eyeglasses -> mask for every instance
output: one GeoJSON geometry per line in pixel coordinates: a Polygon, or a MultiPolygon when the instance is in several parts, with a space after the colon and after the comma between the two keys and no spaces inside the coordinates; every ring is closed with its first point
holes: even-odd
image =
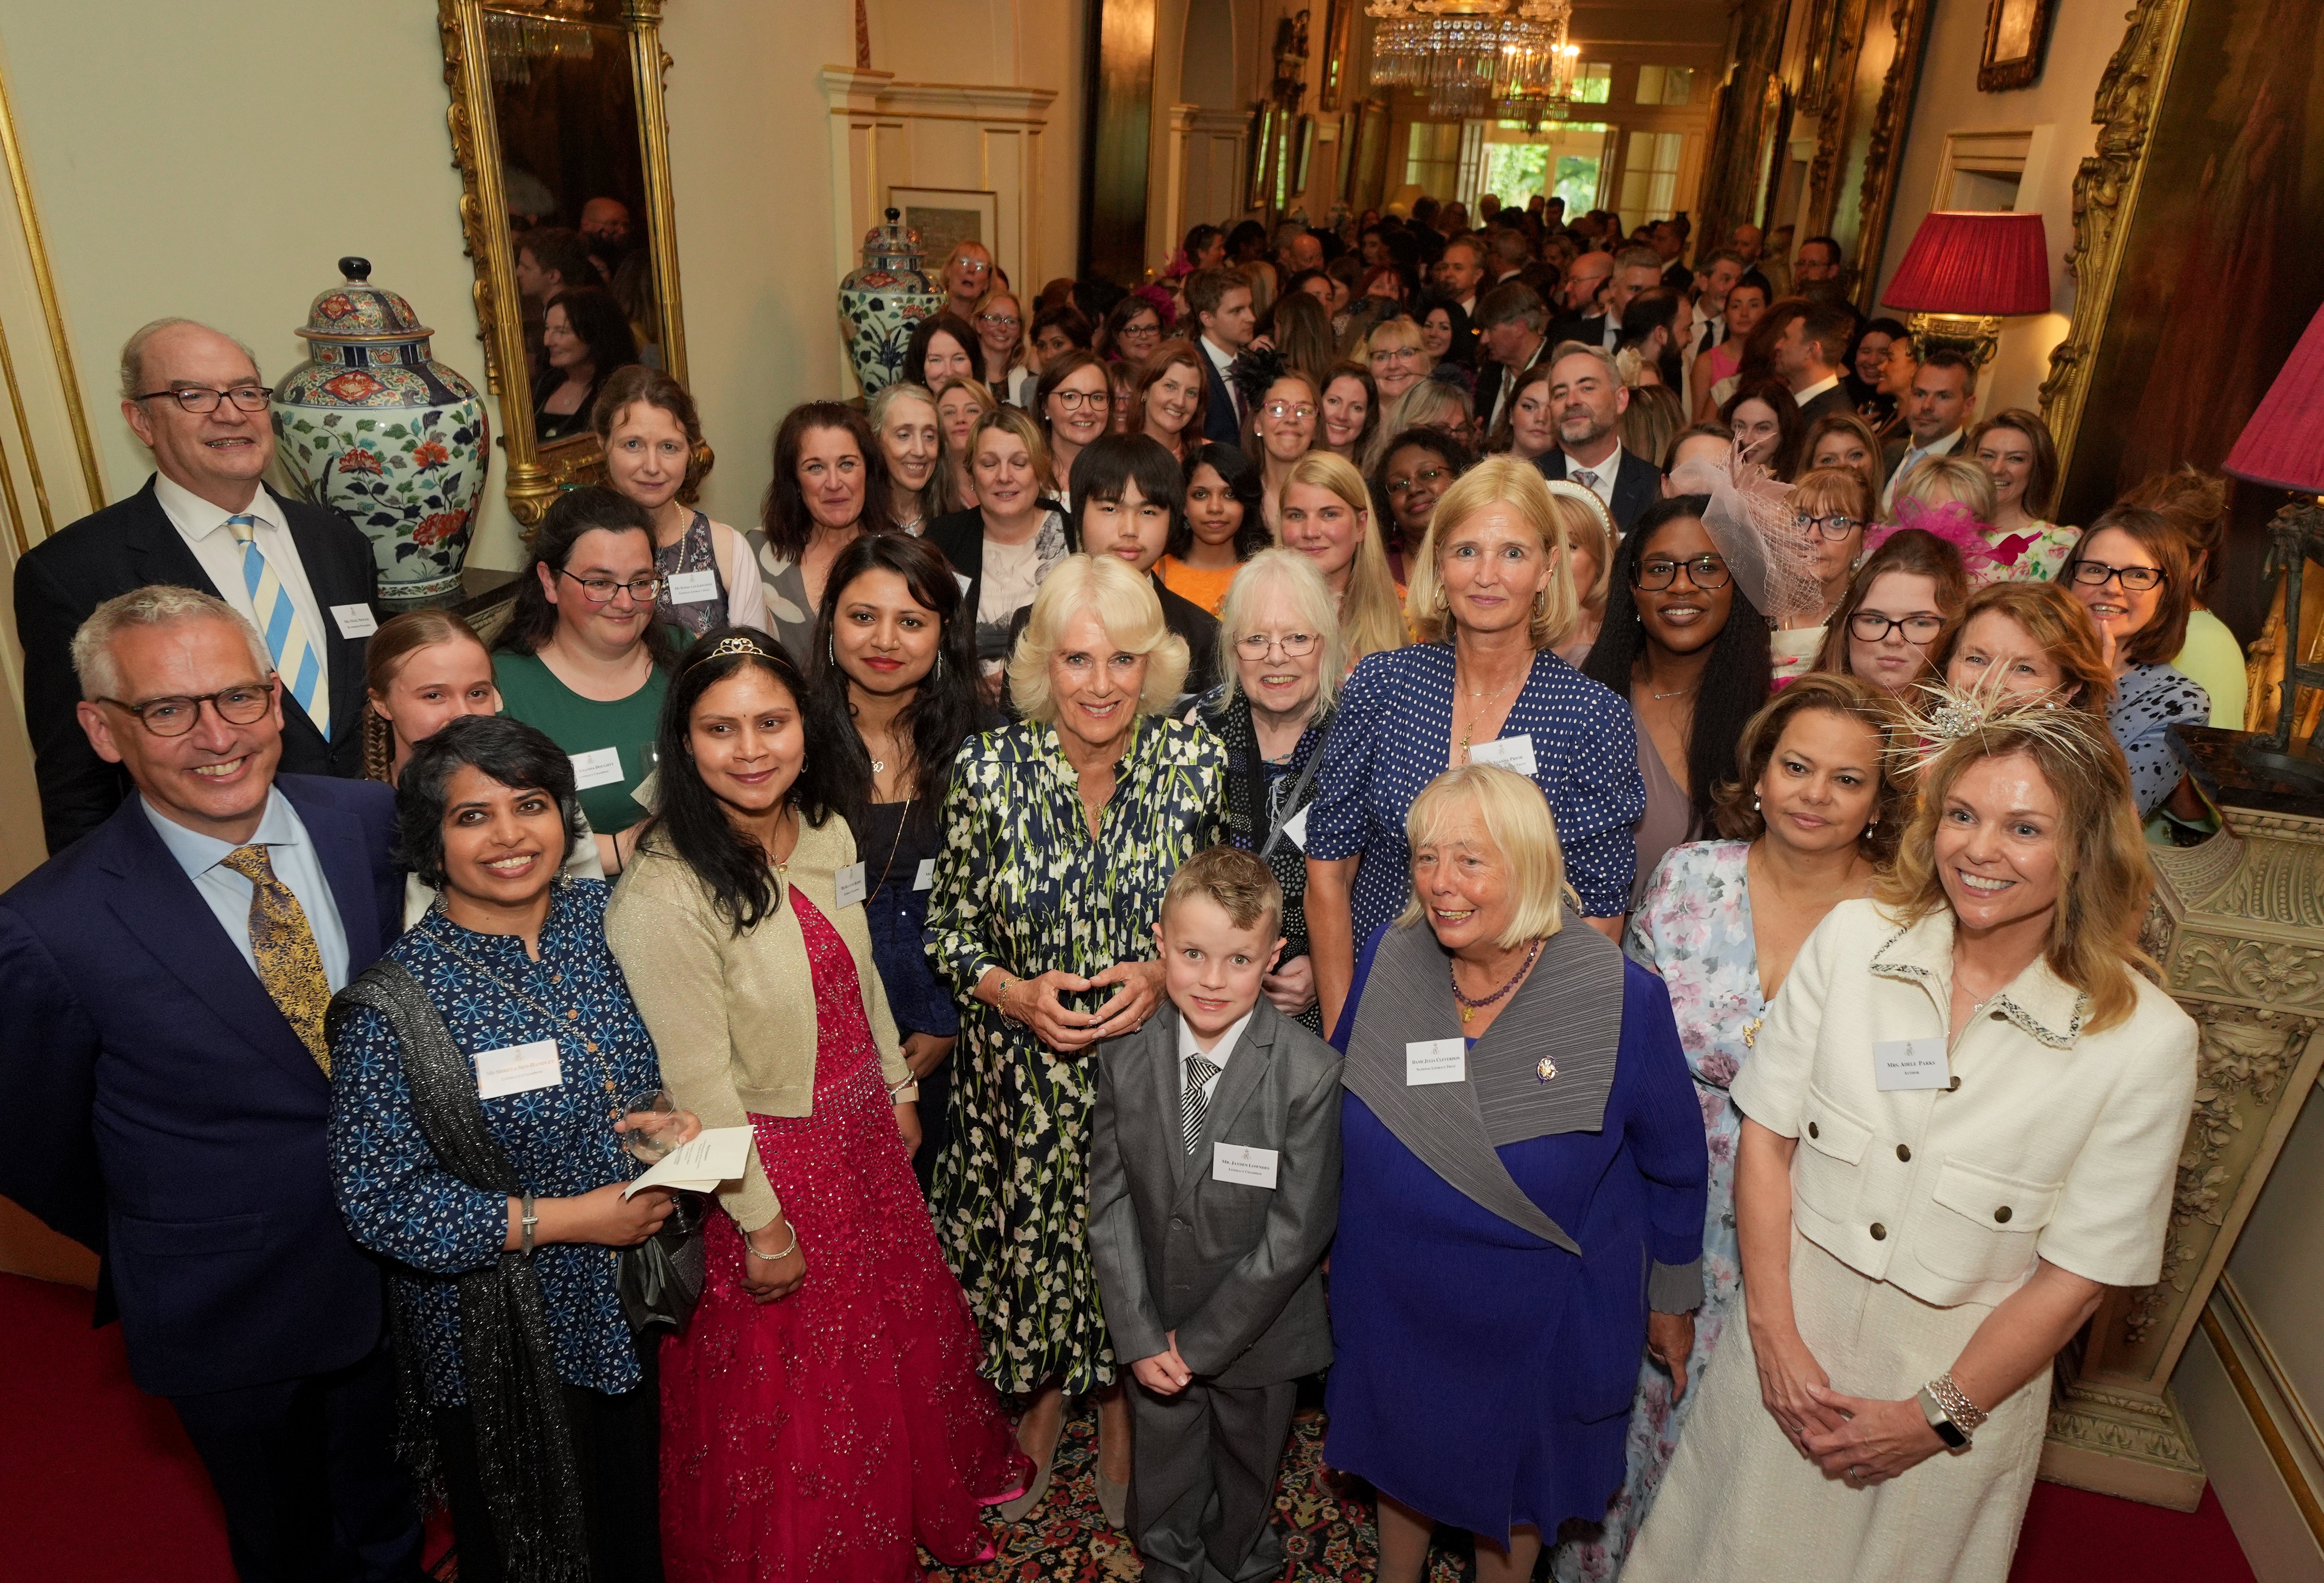
{"type": "Polygon", "coordinates": [[[1425,356],[1425,346],[1407,346],[1395,348],[1385,348],[1374,351],[1370,355],[1374,363],[1401,360],[1416,359],[1425,356]]]}
{"type": "Polygon", "coordinates": [[[1161,333],[1158,323],[1127,325],[1117,333],[1117,338],[1124,340],[1157,338],[1161,333]]]}
{"type": "Polygon", "coordinates": [[[979,315],[979,322],[997,329],[1013,331],[1020,328],[1022,324],[1021,319],[1016,316],[993,313],[979,315]]]}
{"type": "Polygon", "coordinates": [[[1642,561],[1633,580],[1634,587],[1654,592],[1673,587],[1679,571],[1683,569],[1692,586],[1699,590],[1709,591],[1727,587],[1732,576],[1720,556],[1707,553],[1683,560],[1660,557],[1642,561]]]}
{"type": "Polygon", "coordinates": [[[652,603],[657,597],[660,582],[659,576],[643,576],[625,583],[606,578],[582,578],[560,569],[558,574],[580,584],[586,597],[595,604],[603,605],[611,603],[619,592],[626,590],[635,603],[641,605],[652,603]]]}
{"type": "Polygon", "coordinates": [[[964,274],[982,274],[990,273],[992,267],[991,264],[965,257],[954,260],[952,267],[964,274]]]}
{"type": "Polygon", "coordinates": [[[1092,393],[1061,390],[1053,392],[1050,399],[1065,410],[1070,412],[1080,411],[1085,406],[1094,404],[1111,404],[1111,393],[1110,389],[1105,392],[1092,393]]]}
{"type": "Polygon", "coordinates": [[[1803,533],[1812,531],[1821,533],[1823,538],[1835,542],[1845,540],[1851,532],[1861,525],[1860,520],[1842,515],[1819,515],[1799,513],[1794,514],[1794,524],[1803,533]]]}
{"type": "Polygon", "coordinates": [[[1313,653],[1318,640],[1314,634],[1302,632],[1276,634],[1255,633],[1245,634],[1237,640],[1235,646],[1239,656],[1252,661],[1263,660],[1278,648],[1286,659],[1301,659],[1313,653]]]}
{"type": "Polygon", "coordinates": [[[2073,581],[2083,586],[2102,587],[2110,580],[2117,580],[2125,591],[2144,591],[2152,589],[2167,580],[2167,574],[2163,569],[2148,566],[2115,567],[2089,560],[2077,560],[2070,565],[2073,581]]]}
{"type": "Polygon", "coordinates": [[[1315,406],[1306,403],[1296,403],[1275,402],[1265,404],[1263,411],[1267,416],[1278,421],[1287,418],[1294,418],[1303,421],[1313,419],[1316,412],[1315,406]]]}
{"type": "Polygon", "coordinates": [[[1923,614],[1900,618],[1889,618],[1875,611],[1860,610],[1849,616],[1849,630],[1857,640],[1869,643],[1884,643],[1891,632],[1901,629],[1906,641],[1917,647],[1924,647],[1939,634],[1944,624],[1941,616],[1923,614]]]}
{"type": "Polygon", "coordinates": [[[265,717],[273,703],[272,682],[241,684],[207,695],[162,697],[134,704],[110,698],[100,698],[96,701],[110,704],[135,717],[149,733],[160,737],[176,737],[190,733],[198,721],[202,703],[208,703],[223,721],[236,725],[254,725],[265,717]]]}
{"type": "Polygon", "coordinates": [[[208,387],[187,386],[138,394],[131,398],[140,402],[165,397],[174,398],[184,411],[197,415],[216,411],[222,400],[230,400],[237,410],[248,412],[265,412],[270,405],[272,392],[263,384],[246,384],[222,390],[208,387]]]}
{"type": "Polygon", "coordinates": [[[1387,493],[1392,498],[1402,498],[1416,487],[1435,485],[1451,476],[1451,470],[1443,466],[1423,469],[1407,478],[1391,478],[1387,486],[1387,493]]]}

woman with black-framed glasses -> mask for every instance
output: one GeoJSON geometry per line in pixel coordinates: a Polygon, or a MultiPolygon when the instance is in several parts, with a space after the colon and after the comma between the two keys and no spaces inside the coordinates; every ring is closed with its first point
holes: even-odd
{"type": "Polygon", "coordinates": [[[1845,599],[1862,547],[1872,501],[1870,487],[1857,468],[1831,466],[1810,470],[1795,484],[1791,498],[1794,527],[1809,543],[1809,569],[1821,586],[1821,597],[1816,610],[1785,619],[1770,636],[1777,686],[1812,670],[1835,613],[1845,599]]]}
{"type": "Polygon", "coordinates": [[[1895,530],[1860,568],[1829,625],[1814,670],[1853,674],[1889,696],[1911,701],[1913,690],[1933,671],[1931,646],[1967,601],[1967,579],[1958,549],[1923,529],[1895,530]]]}
{"type": "MultiPolygon", "coordinates": [[[[2088,611],[2099,633],[2102,653],[2116,681],[2108,723],[2130,765],[2133,792],[2142,819],[2156,811],[2181,785],[2185,773],[2170,747],[2167,732],[2172,723],[2209,724],[2209,694],[2167,662],[2183,646],[2194,591],[2185,538],[2162,514],[2142,507],[2116,506],[2100,514],[2084,532],[2059,575],[2070,592],[2088,611]]],[[[2191,795],[2173,810],[2190,820],[2202,817],[2201,804],[2191,795]]]]}
{"type": "Polygon", "coordinates": [[[657,574],[652,517],[642,506],[609,488],[594,486],[566,492],[552,505],[537,531],[507,624],[494,642],[493,674],[504,713],[539,727],[573,758],[579,802],[596,835],[615,838],[646,814],[632,794],[653,765],[651,748],[680,635],[656,617],[657,574]]]}

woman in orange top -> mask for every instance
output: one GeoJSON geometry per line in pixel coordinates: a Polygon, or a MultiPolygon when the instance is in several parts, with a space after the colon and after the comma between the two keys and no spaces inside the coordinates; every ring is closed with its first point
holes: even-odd
{"type": "Polygon", "coordinates": [[[1272,542],[1262,513],[1262,483],[1259,470],[1240,449],[1217,441],[1194,446],[1184,461],[1187,505],[1157,569],[1167,588],[1216,616],[1240,565],[1272,542]]]}

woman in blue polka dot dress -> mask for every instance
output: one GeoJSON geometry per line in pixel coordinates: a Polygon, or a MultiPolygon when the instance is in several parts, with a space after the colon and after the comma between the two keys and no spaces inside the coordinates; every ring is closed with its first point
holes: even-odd
{"type": "Polygon", "coordinates": [[[1418,643],[1367,657],[1346,682],[1305,831],[1311,947],[1326,1027],[1336,1025],[1360,944],[1400,912],[1410,893],[1405,816],[1422,789],[1450,766],[1496,762],[1534,778],[1550,803],[1572,887],[1591,924],[1612,935],[1626,908],[1636,861],[1632,829],[1646,806],[1628,705],[1551,653],[1574,623],[1577,601],[1547,488],[1537,471],[1520,460],[1494,457],[1461,477],[1438,504],[1427,538],[1414,560],[1407,607],[1418,643]]]}

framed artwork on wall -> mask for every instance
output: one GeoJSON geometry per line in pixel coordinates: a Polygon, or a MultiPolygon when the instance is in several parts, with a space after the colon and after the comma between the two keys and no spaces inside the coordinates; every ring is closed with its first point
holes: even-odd
{"type": "Polygon", "coordinates": [[[1271,177],[1273,146],[1276,134],[1285,114],[1271,101],[1259,105],[1254,112],[1246,207],[1255,210],[1269,207],[1273,182],[1271,177]]]}
{"type": "Polygon", "coordinates": [[[1991,0],[1978,81],[1979,91],[1995,92],[2025,88],[2039,79],[2056,0],[1991,0]]]}
{"type": "Polygon", "coordinates": [[[901,211],[904,225],[919,233],[922,255],[932,276],[955,245],[966,240],[983,245],[1005,270],[1009,263],[1001,259],[998,237],[998,193],[989,190],[935,189],[893,186],[888,190],[887,205],[901,211]]]}

